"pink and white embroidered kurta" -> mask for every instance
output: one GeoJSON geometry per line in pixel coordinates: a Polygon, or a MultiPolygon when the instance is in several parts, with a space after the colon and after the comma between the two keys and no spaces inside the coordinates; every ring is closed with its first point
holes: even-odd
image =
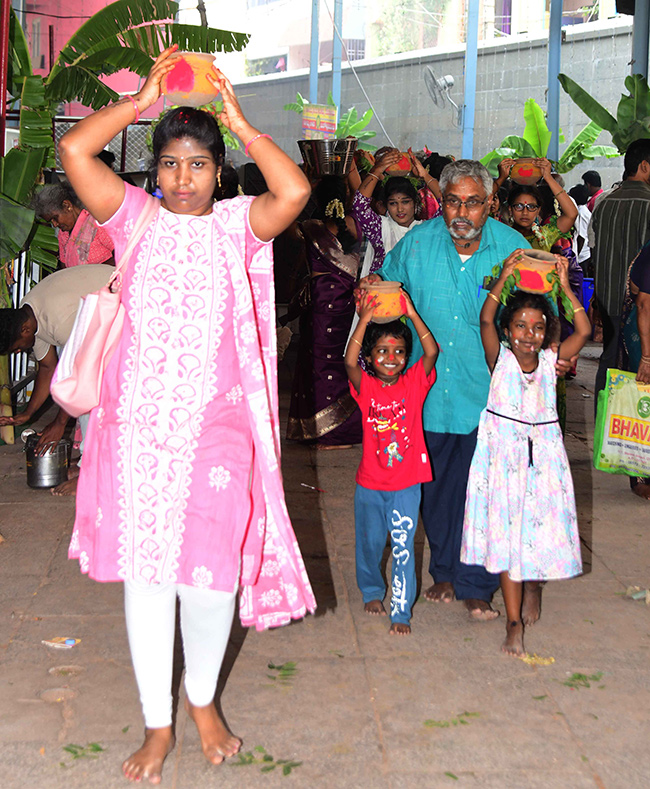
{"type": "MultiPolygon", "coordinates": [[[[247,219],[252,198],[242,197],[216,204],[210,216],[174,215],[162,207],[137,246],[124,275],[122,297],[127,316],[120,344],[106,371],[99,406],[91,412],[77,497],[77,513],[69,555],[80,560],[81,570],[99,581],[135,580],[184,584],[232,592],[242,581],[242,622],[260,627],[282,624],[316,606],[284,505],[279,466],[271,246],[255,238],[247,219]]],[[[105,225],[113,237],[118,259],[148,196],[143,191],[127,185],[123,205],[105,225]]]]}

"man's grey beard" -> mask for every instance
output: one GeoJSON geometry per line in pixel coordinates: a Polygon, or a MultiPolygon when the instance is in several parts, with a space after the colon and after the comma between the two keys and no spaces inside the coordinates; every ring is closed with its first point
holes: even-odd
{"type": "Polygon", "coordinates": [[[481,235],[482,230],[482,226],[476,227],[474,222],[469,219],[460,220],[457,218],[453,218],[450,222],[448,226],[449,233],[453,238],[458,240],[473,241],[481,235]],[[454,228],[454,224],[459,222],[459,221],[471,227],[471,229],[464,235],[460,235],[454,228]]]}

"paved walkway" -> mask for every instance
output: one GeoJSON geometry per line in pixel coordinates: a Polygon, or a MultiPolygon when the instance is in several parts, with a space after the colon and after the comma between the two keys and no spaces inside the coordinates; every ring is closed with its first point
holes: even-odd
{"type": "MultiPolygon", "coordinates": [[[[650,608],[623,597],[627,585],[649,586],[650,545],[646,537],[650,505],[630,495],[626,479],[592,471],[588,447],[592,426],[594,361],[582,359],[579,378],[569,384],[568,447],[577,488],[585,575],[573,581],[550,583],[545,589],[542,620],[527,633],[527,649],[556,662],[533,667],[499,652],[504,623],[470,623],[462,604],[436,605],[420,600],[415,608],[411,638],[388,637],[386,620],[364,615],[355,581],[352,500],[359,450],[321,453],[294,444],[284,447],[284,477],[290,509],[319,602],[318,615],[288,627],[260,634],[235,627],[224,670],[221,701],[226,719],[257,762],[213,768],[203,759],[195,731],[181,710],[177,724],[178,745],[167,762],[162,786],[192,789],[203,787],[298,787],[375,789],[406,787],[483,787],[487,789],[644,789],[650,784],[650,755],[648,751],[650,608]],[[277,759],[302,762],[286,777],[280,765],[263,774],[277,759]],[[294,662],[296,670],[283,679],[274,667],[294,662]],[[301,482],[323,490],[322,494],[301,486],[301,482]],[[261,747],[274,759],[264,763],[261,747]]],[[[18,447],[0,447],[0,529],[7,541],[0,545],[0,645],[1,651],[0,788],[124,787],[118,765],[141,742],[142,724],[123,622],[121,585],[93,583],[66,557],[74,504],[26,487],[24,461],[18,447]],[[81,638],[81,644],[68,651],[49,649],[41,640],[61,635],[81,638]],[[71,744],[83,746],[75,760],[64,748],[71,744]],[[103,750],[93,755],[88,744],[97,743],[103,750]]],[[[421,528],[418,541],[418,568],[429,564],[421,528]]]]}

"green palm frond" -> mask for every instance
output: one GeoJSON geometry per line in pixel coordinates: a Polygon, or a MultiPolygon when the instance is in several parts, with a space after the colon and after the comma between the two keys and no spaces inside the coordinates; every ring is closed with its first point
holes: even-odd
{"type": "Polygon", "coordinates": [[[8,62],[8,73],[7,88],[10,94],[14,97],[18,97],[22,90],[23,77],[32,75],[32,68],[27,41],[16,14],[12,7],[10,10],[10,22],[9,37],[11,43],[8,62]]]}
{"type": "Polygon", "coordinates": [[[47,95],[51,102],[56,103],[63,102],[78,101],[96,111],[119,98],[119,94],[103,83],[97,75],[81,66],[68,66],[63,70],[59,71],[55,77],[47,83],[47,95]]]}
{"type": "Polygon", "coordinates": [[[115,73],[123,69],[127,69],[141,76],[147,76],[153,64],[153,59],[142,50],[120,45],[116,37],[114,46],[108,46],[98,50],[82,60],[78,65],[84,69],[98,75],[107,75],[115,73]]]}
{"type": "Polygon", "coordinates": [[[13,148],[8,151],[3,160],[2,175],[0,190],[3,195],[19,203],[26,204],[30,198],[32,191],[44,162],[47,151],[43,148],[28,148],[24,150],[13,148]]]}

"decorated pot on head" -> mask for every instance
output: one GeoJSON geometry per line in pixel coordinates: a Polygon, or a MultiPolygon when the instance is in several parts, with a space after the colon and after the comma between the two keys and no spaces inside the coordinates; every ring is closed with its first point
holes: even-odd
{"type": "Polygon", "coordinates": [[[510,178],[518,184],[528,186],[536,184],[542,176],[542,171],[540,167],[535,164],[535,159],[531,158],[519,158],[512,167],[510,173],[510,178]]]}
{"type": "Polygon", "coordinates": [[[187,52],[178,52],[178,59],[173,67],[163,78],[161,88],[162,92],[171,104],[198,107],[206,104],[214,100],[218,94],[218,89],[206,79],[208,73],[213,74],[212,67],[214,60],[214,55],[205,53],[187,52]]]}
{"type": "Polygon", "coordinates": [[[547,275],[556,270],[556,257],[550,253],[541,250],[529,249],[522,253],[523,259],[515,267],[520,273],[520,279],[517,285],[518,289],[531,293],[544,294],[551,291],[552,285],[547,275]]]}
{"type": "Polygon", "coordinates": [[[408,153],[400,152],[401,156],[400,160],[386,169],[386,173],[395,176],[402,175],[400,176],[405,176],[410,173],[412,166],[408,153]]]}
{"type": "Polygon", "coordinates": [[[402,283],[398,282],[384,281],[380,281],[370,284],[364,284],[360,287],[367,291],[369,296],[375,297],[375,309],[371,320],[376,323],[386,323],[398,319],[406,313],[406,301],[401,291],[402,283]]]}

